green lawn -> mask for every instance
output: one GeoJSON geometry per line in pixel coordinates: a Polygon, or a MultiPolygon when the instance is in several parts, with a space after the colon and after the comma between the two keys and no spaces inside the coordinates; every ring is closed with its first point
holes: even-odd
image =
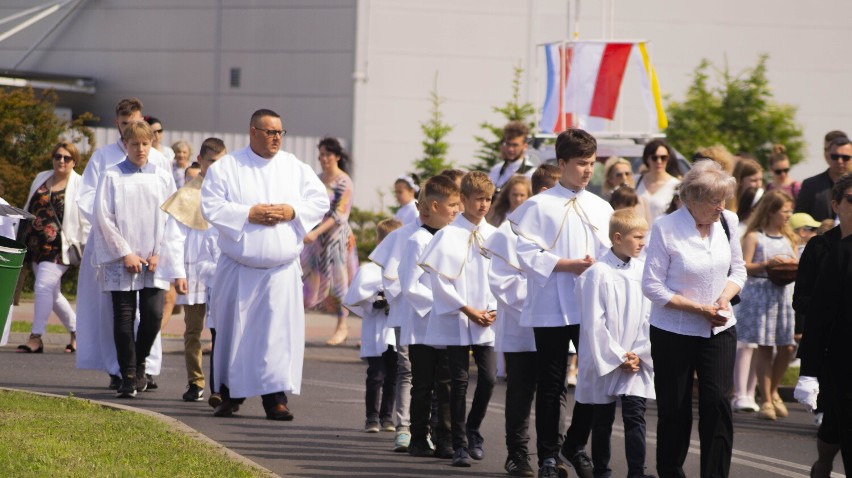
{"type": "Polygon", "coordinates": [[[269,476],[258,470],[234,461],[210,445],[173,430],[167,425],[153,418],[136,413],[103,407],[89,401],[72,398],[53,398],[19,392],[0,391],[0,477],[22,476],[79,477],[89,478],[104,477],[258,477],[269,476]]]}
{"type": "MultiPolygon", "coordinates": [[[[30,334],[32,330],[32,323],[23,321],[13,321],[11,327],[11,332],[17,332],[30,334]]],[[[47,324],[46,329],[46,333],[51,333],[66,334],[67,332],[64,326],[56,324],[47,324]]]]}

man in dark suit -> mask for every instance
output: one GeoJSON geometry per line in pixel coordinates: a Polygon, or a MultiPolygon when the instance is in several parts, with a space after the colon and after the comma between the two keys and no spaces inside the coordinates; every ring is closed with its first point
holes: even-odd
{"type": "Polygon", "coordinates": [[[809,214],[817,221],[836,218],[831,206],[831,191],[834,184],[841,176],[852,170],[852,143],[843,131],[831,131],[825,135],[824,159],[829,166],[824,172],[804,180],[796,203],[795,212],[804,212],[809,214]]]}

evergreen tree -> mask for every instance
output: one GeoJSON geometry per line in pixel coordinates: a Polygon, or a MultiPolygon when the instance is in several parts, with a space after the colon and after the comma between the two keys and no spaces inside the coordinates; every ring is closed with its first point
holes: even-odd
{"type": "Polygon", "coordinates": [[[420,125],[425,138],[422,142],[424,156],[415,162],[415,167],[422,182],[446,169],[452,168],[452,164],[446,160],[449,145],[444,139],[454,128],[450,125],[444,122],[443,115],[440,109],[441,104],[446,100],[439,96],[437,85],[438,74],[436,71],[433,89],[430,93],[431,106],[429,119],[420,125]]]}

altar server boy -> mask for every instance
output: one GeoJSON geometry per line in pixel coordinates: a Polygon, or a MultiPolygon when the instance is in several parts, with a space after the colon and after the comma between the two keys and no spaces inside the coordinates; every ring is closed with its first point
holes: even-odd
{"type": "Polygon", "coordinates": [[[162,246],[167,215],[159,206],[176,191],[171,172],[147,161],[155,133],[146,122],[135,122],[127,126],[121,134],[127,148],[127,156],[125,160],[107,169],[99,180],[94,206],[93,237],[102,290],[111,292],[114,321],[114,340],[122,379],[117,391],[117,398],[131,398],[148,387],[145,372],[145,361],[160,329],[165,291],[169,288],[169,283],[155,277],[160,251],[162,246]],[[133,328],[138,302],[140,319],[135,338],[133,328]]]}
{"type": "Polygon", "coordinates": [[[612,209],[607,202],[585,189],[591,179],[596,159],[596,139],[583,130],[569,129],[558,135],[555,148],[561,175],[558,185],[524,202],[508,218],[519,237],[517,248],[518,260],[528,279],[528,294],[521,316],[521,325],[533,328],[537,352],[536,422],[539,476],[556,476],[560,451],[581,477],[592,477],[592,464],[584,449],[590,435],[593,409],[590,405],[575,403],[571,423],[560,450],[559,431],[561,404],[566,392],[565,383],[570,342],[577,344],[580,332],[579,304],[573,294],[575,280],[612,246],[606,233],[612,209]]]}
{"type": "Polygon", "coordinates": [[[616,407],[616,396],[621,399],[625,438],[625,449],[628,467],[627,477],[645,477],[645,421],[646,399],[655,399],[653,368],[649,335],[649,318],[651,303],[642,293],[641,282],[644,264],[640,257],[649,227],[642,216],[630,209],[615,211],[610,221],[609,233],[613,248],[577,279],[574,292],[580,306],[581,328],[578,381],[575,396],[577,402],[594,405],[594,418],[592,432],[592,459],[595,476],[608,476],[613,472],[608,468],[611,452],[610,442],[616,407]]]}
{"type": "Polygon", "coordinates": [[[402,319],[400,344],[408,346],[412,375],[411,403],[410,407],[411,441],[407,451],[413,456],[437,456],[443,458],[452,458],[453,452],[450,437],[449,392],[449,373],[446,350],[432,347],[424,343],[433,303],[433,298],[429,276],[418,264],[418,259],[439,230],[451,223],[456,217],[460,209],[459,188],[452,179],[439,175],[431,178],[425,183],[419,207],[428,213],[428,217],[423,218],[423,225],[406,241],[399,266],[400,287],[410,308],[410,314],[402,319]],[[434,450],[428,441],[433,389],[436,394],[438,403],[437,408],[438,417],[433,420],[437,427],[432,430],[432,439],[436,446],[434,450]]]}
{"type": "MultiPolygon", "coordinates": [[[[395,400],[395,387],[397,367],[397,354],[394,347],[396,341],[393,329],[387,326],[389,308],[382,285],[382,270],[376,263],[368,262],[360,266],[343,300],[343,305],[353,313],[362,317],[360,357],[368,362],[365,400],[366,410],[365,433],[377,433],[381,430],[396,431],[391,415],[395,400]]],[[[395,219],[386,219],[376,224],[378,243],[383,241],[390,232],[402,226],[401,222],[395,219]]]]}
{"type": "MultiPolygon", "coordinates": [[[[516,250],[517,236],[512,230],[510,221],[504,221],[484,244],[491,258],[489,273],[489,286],[497,301],[497,316],[494,323],[495,335],[495,353],[504,355],[507,375],[505,418],[505,439],[508,454],[504,467],[511,476],[533,476],[529,455],[529,420],[536,387],[536,352],[533,328],[520,326],[520,316],[527,293],[527,279],[518,262],[516,250]]],[[[533,196],[556,185],[559,179],[559,170],[556,166],[545,164],[536,169],[531,178],[533,196]]]]}
{"type": "Polygon", "coordinates": [[[449,225],[436,234],[419,259],[420,265],[429,273],[434,299],[434,303],[426,334],[425,343],[435,347],[446,347],[451,377],[450,409],[452,426],[453,466],[470,467],[472,459],[479,460],[483,458],[483,438],[479,430],[486,413],[496,379],[496,356],[494,352],[495,333],[491,326],[496,316],[496,301],[488,286],[489,259],[482,245],[496,229],[483,219],[490,209],[494,186],[485,172],[470,172],[463,177],[460,190],[463,212],[449,225]],[[469,379],[469,366],[471,351],[478,370],[477,383],[470,412],[466,417],[466,396],[469,379]]]}
{"type": "Polygon", "coordinates": [[[176,304],[184,306],[185,315],[184,352],[188,383],[186,392],[182,395],[183,401],[202,401],[205,384],[205,379],[202,369],[202,348],[201,339],[206,313],[206,283],[199,278],[198,270],[199,258],[205,233],[210,226],[201,213],[201,186],[208,168],[217,160],[226,154],[225,142],[218,138],[207,138],[201,145],[197,163],[200,168],[199,176],[189,180],[160,207],[169,215],[166,230],[164,253],[164,263],[157,275],[174,282],[177,295],[176,304]]]}

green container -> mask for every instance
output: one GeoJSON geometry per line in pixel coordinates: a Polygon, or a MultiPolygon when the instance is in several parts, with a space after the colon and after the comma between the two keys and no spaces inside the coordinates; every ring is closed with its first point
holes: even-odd
{"type": "Polygon", "coordinates": [[[21,243],[5,237],[0,236],[0,336],[5,329],[18,279],[23,263],[26,251],[26,246],[21,243]]]}

